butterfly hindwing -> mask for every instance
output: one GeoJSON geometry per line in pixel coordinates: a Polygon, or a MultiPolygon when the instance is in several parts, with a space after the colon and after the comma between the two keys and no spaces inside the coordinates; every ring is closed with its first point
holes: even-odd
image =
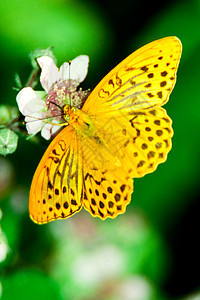
{"type": "Polygon", "coordinates": [[[98,170],[87,170],[87,165],[85,170],[84,185],[84,197],[83,202],[84,208],[90,212],[93,216],[97,216],[102,219],[106,219],[107,217],[114,218],[119,214],[124,213],[126,209],[126,206],[130,203],[131,199],[131,194],[133,191],[133,179],[129,177],[124,175],[120,169],[115,173],[98,170]]]}

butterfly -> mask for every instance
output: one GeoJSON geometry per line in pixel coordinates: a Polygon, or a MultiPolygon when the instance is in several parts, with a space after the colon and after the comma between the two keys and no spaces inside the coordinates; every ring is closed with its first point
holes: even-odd
{"type": "Polygon", "coordinates": [[[67,218],[78,212],[83,207],[93,215],[104,220],[108,217],[113,218],[125,212],[126,206],[130,203],[133,190],[133,178],[138,178],[154,171],[160,163],[164,163],[172,146],[171,139],[173,135],[172,122],[162,107],[168,100],[176,81],[176,74],[182,51],[181,41],[177,38],[172,36],[151,42],[134,52],[120,63],[104,77],[87,98],[81,110],[67,104],[64,108],[64,113],[67,117],[68,124],[53,140],[48,147],[37,168],[32,181],[29,200],[29,210],[31,219],[36,223],[41,224],[54,220],[67,218]]]}

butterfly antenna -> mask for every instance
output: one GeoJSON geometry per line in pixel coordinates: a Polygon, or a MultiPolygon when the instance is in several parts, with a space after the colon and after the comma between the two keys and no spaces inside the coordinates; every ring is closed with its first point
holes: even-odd
{"type": "Polygon", "coordinates": [[[37,118],[33,116],[28,116],[28,115],[26,116],[34,119],[34,120],[26,122],[23,123],[27,123],[44,120],[47,121],[47,123],[51,123],[53,124],[52,122],[48,122],[47,120],[50,118],[55,117],[60,117],[64,115],[63,108],[59,105],[58,104],[53,102],[54,101],[50,101],[48,102],[56,106],[57,107],[61,110],[61,114],[59,114],[47,117],[41,118],[37,118]]]}
{"type": "Polygon", "coordinates": [[[53,102],[54,101],[50,101],[48,102],[56,106],[57,107],[63,112],[63,108],[59,105],[58,104],[53,102]]]}
{"type": "Polygon", "coordinates": [[[69,98],[70,106],[72,106],[71,95],[71,85],[70,72],[71,64],[71,60],[69,60],[68,64],[69,62],[69,98]]]}
{"type": "MultiPolygon", "coordinates": [[[[51,124],[53,122],[48,122],[47,120],[51,118],[52,118],[52,116],[42,118],[38,118],[33,116],[26,115],[26,117],[32,118],[34,119],[26,122],[24,120],[24,123],[30,123],[38,121],[44,121],[45,119],[46,122],[51,124]]],[[[53,117],[59,117],[63,115],[62,113],[62,115],[58,114],[59,115],[54,115],[53,117]]]]}

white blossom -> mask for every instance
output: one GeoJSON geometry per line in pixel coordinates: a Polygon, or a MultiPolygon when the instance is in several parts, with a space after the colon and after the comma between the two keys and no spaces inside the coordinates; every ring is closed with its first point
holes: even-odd
{"type": "Polygon", "coordinates": [[[62,109],[70,100],[74,106],[79,107],[87,97],[88,93],[81,90],[77,91],[76,90],[78,86],[85,78],[88,71],[89,57],[85,55],[80,55],[70,62],[66,62],[58,69],[51,57],[45,56],[39,57],[37,61],[41,69],[40,82],[45,91],[45,93],[35,91],[30,87],[23,88],[18,94],[16,99],[20,111],[25,117],[26,127],[29,134],[35,134],[41,131],[42,137],[48,140],[60,130],[60,123],[64,122],[62,115],[62,109]]]}

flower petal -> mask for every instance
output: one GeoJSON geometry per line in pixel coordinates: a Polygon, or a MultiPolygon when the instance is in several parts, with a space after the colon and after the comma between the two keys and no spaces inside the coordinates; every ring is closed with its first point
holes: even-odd
{"type": "MultiPolygon", "coordinates": [[[[49,140],[55,133],[61,129],[61,127],[59,126],[48,123],[44,125],[41,131],[41,136],[47,140],[49,140]]],[[[57,120],[54,120],[54,123],[60,124],[59,123],[57,120]]]]}
{"type": "MultiPolygon", "coordinates": [[[[35,119],[31,117],[25,117],[26,127],[29,134],[36,134],[40,131],[44,124],[45,123],[41,120],[35,119]]],[[[35,116],[36,118],[36,115],[35,116]]]]}
{"type": "Polygon", "coordinates": [[[39,111],[38,110],[38,105],[44,107],[45,103],[39,98],[33,89],[29,87],[25,87],[18,93],[16,99],[20,112],[24,115],[26,115],[25,111],[27,111],[29,107],[34,106],[36,105],[37,107],[35,110],[35,111],[39,111]]]}
{"type": "Polygon", "coordinates": [[[39,115],[42,111],[43,112],[47,110],[46,103],[40,99],[34,99],[30,101],[29,101],[25,107],[24,107],[23,111],[23,115],[28,116],[30,116],[34,114],[35,113],[39,113],[39,115]]]}
{"type": "Polygon", "coordinates": [[[69,79],[69,64],[70,63],[66,62],[62,64],[60,68],[58,80],[64,80],[64,81],[69,79]]]}
{"type": "Polygon", "coordinates": [[[38,58],[37,57],[37,61],[40,66],[42,70],[40,78],[41,84],[45,91],[48,93],[48,92],[54,83],[57,81],[58,77],[58,69],[54,62],[52,58],[47,56],[43,56],[38,58]]]}
{"type": "Polygon", "coordinates": [[[59,80],[66,80],[71,79],[76,81],[80,84],[85,78],[88,72],[89,57],[86,55],[80,55],[71,61],[70,70],[69,69],[69,63],[65,62],[60,68],[59,76],[59,80]]]}

